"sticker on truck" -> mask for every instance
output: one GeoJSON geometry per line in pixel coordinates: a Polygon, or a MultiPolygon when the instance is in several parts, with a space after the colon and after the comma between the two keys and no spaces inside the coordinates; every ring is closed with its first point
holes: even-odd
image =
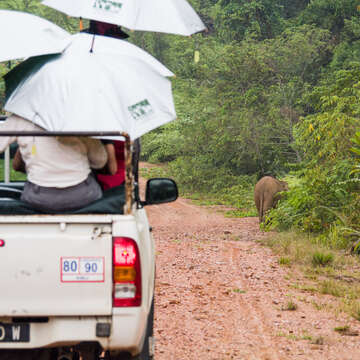
{"type": "Polygon", "coordinates": [[[84,282],[105,282],[104,265],[104,257],[60,257],[61,278],[61,282],[75,282],[79,283],[84,282]]]}

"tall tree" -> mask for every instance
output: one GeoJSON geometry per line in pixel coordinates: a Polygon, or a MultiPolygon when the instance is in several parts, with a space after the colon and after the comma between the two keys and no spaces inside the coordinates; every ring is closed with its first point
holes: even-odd
{"type": "Polygon", "coordinates": [[[226,41],[236,40],[240,41],[247,36],[260,40],[270,38],[279,33],[283,28],[283,21],[281,17],[281,12],[282,8],[278,1],[270,0],[219,0],[213,8],[213,16],[215,20],[215,27],[220,38],[226,41]]]}

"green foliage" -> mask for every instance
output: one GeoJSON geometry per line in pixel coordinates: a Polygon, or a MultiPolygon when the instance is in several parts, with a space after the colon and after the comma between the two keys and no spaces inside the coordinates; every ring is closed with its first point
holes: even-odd
{"type": "Polygon", "coordinates": [[[237,288],[233,289],[233,292],[241,294],[245,294],[247,292],[245,290],[237,288]]]}
{"type": "Polygon", "coordinates": [[[357,15],[357,7],[359,4],[358,0],[312,0],[308,5],[301,15],[300,18],[303,23],[311,24],[315,24],[320,27],[330,30],[336,34],[340,33],[344,26],[346,19],[351,19],[352,17],[357,15]]]}
{"type": "Polygon", "coordinates": [[[257,214],[253,198],[253,191],[256,180],[255,176],[250,176],[246,175],[238,176],[231,175],[225,168],[220,168],[215,171],[204,164],[199,164],[198,159],[179,157],[168,165],[168,172],[176,181],[182,194],[187,194],[193,199],[201,200],[200,203],[205,205],[218,204],[231,206],[236,209],[227,212],[226,216],[231,217],[257,216],[257,214]],[[195,195],[199,192],[204,195],[200,196],[195,195]]]}
{"type": "Polygon", "coordinates": [[[311,0],[281,0],[280,3],[282,7],[283,15],[285,19],[289,19],[294,18],[305,9],[308,5],[310,1],[311,0]]]}
{"type": "Polygon", "coordinates": [[[302,150],[305,167],[301,172],[302,176],[300,185],[294,188],[288,193],[286,202],[279,205],[279,210],[274,216],[274,223],[282,228],[288,228],[296,226],[306,231],[331,233],[333,224],[358,229],[360,219],[359,196],[360,183],[357,179],[355,154],[358,148],[354,145],[357,140],[354,130],[360,127],[359,112],[360,108],[359,103],[360,94],[359,90],[360,68],[356,67],[349,70],[341,70],[336,72],[321,85],[306,96],[307,101],[316,112],[302,119],[295,127],[294,134],[298,148],[302,150]],[[285,213],[291,214],[288,218],[282,219],[285,213]]]}
{"type": "MultiPolygon", "coordinates": [[[[300,160],[301,155],[293,144],[292,126],[297,123],[302,110],[298,97],[308,81],[313,81],[316,76],[314,71],[308,76],[309,70],[317,64],[325,61],[329,49],[327,32],[318,30],[310,26],[304,26],[297,30],[291,28],[281,36],[263,43],[244,41],[240,47],[235,44],[223,45],[212,39],[194,39],[192,45],[199,48],[201,61],[196,66],[192,61],[193,52],[180,51],[185,44],[183,38],[172,45],[177,54],[176,61],[181,65],[180,76],[173,82],[176,106],[179,119],[176,124],[161,129],[144,138],[145,158],[155,161],[170,161],[176,158],[176,168],[181,168],[183,183],[192,188],[202,187],[203,178],[209,178],[209,174],[217,173],[223,169],[230,175],[238,176],[242,174],[281,173],[287,170],[287,163],[300,160]],[[296,63],[292,62],[292,68],[286,59],[295,55],[296,63]]],[[[164,56],[175,59],[172,53],[166,52],[164,56]]]]}
{"type": "Polygon", "coordinates": [[[360,67],[358,66],[350,70],[342,70],[335,73],[331,78],[327,79],[326,84],[315,88],[313,92],[308,96],[308,100],[313,106],[316,111],[315,114],[307,116],[296,128],[297,144],[303,148],[306,158],[315,163],[334,163],[338,160],[344,160],[351,159],[351,154],[349,150],[351,146],[351,139],[354,133],[354,128],[360,125],[359,119],[360,109],[358,102],[360,95],[360,67]]]}
{"type": "MultiPolygon", "coordinates": [[[[20,172],[14,171],[11,164],[10,166],[10,181],[25,181],[26,179],[26,175],[20,172]]],[[[2,159],[0,159],[0,182],[4,182],[5,181],[4,172],[4,160],[2,159]]]]}
{"type": "Polygon", "coordinates": [[[142,158],[147,161],[155,163],[160,162],[166,162],[170,161],[175,160],[177,156],[181,155],[181,145],[183,141],[183,136],[179,130],[177,122],[173,122],[166,126],[162,127],[159,131],[146,134],[143,139],[143,145],[141,150],[142,154],[142,158]]]}
{"type": "Polygon", "coordinates": [[[74,18],[71,18],[64,14],[50,8],[41,4],[41,0],[1,0],[1,9],[6,9],[26,12],[34,14],[45,18],[51,21],[64,28],[70,32],[75,32],[79,30],[78,20],[74,18]]]}
{"type": "Polygon", "coordinates": [[[320,292],[320,293],[325,294],[334,295],[332,296],[338,297],[342,296],[344,292],[344,287],[343,287],[339,284],[336,282],[332,280],[326,280],[321,283],[319,288],[320,292]]]}
{"type": "Polygon", "coordinates": [[[359,131],[355,133],[353,138],[351,139],[354,145],[350,150],[354,153],[359,156],[358,160],[357,158],[358,163],[360,161],[360,131],[359,131]]]}
{"type": "MultiPolygon", "coordinates": [[[[4,63],[0,63],[0,104],[1,106],[4,102],[5,98],[5,84],[1,79],[6,73],[8,70],[8,68],[6,64],[4,63]]],[[[0,110],[0,114],[2,114],[2,110],[0,110]]]]}
{"type": "Polygon", "coordinates": [[[343,326],[336,327],[335,326],[334,331],[341,333],[345,333],[349,331],[348,330],[351,328],[347,325],[343,326]]]}
{"type": "Polygon", "coordinates": [[[360,175],[359,177],[360,171],[360,132],[356,132],[354,136],[351,140],[352,140],[353,145],[350,149],[355,155],[356,153],[355,162],[352,172],[351,170],[351,174],[355,174],[355,179],[353,179],[357,182],[360,182],[360,175]]]}
{"type": "Polygon", "coordinates": [[[334,255],[331,253],[315,252],[312,257],[312,262],[313,266],[325,266],[331,264],[334,260],[334,255]]]}
{"type": "Polygon", "coordinates": [[[341,179],[345,180],[351,168],[352,167],[347,162],[345,165],[327,169],[317,166],[313,169],[309,169],[299,185],[289,190],[279,204],[277,210],[271,213],[272,221],[272,225],[281,229],[288,229],[295,226],[305,231],[316,232],[330,232],[332,223],[344,226],[356,226],[359,216],[358,204],[355,200],[354,195],[354,186],[352,182],[340,181],[341,179]]]}
{"type": "Polygon", "coordinates": [[[358,302],[357,302],[354,307],[354,309],[352,315],[353,317],[359,321],[360,321],[360,303],[358,302]]]}
{"type": "Polygon", "coordinates": [[[38,0],[2,0],[1,3],[1,9],[5,9],[28,12],[30,13],[37,14],[41,13],[42,6],[40,5],[40,1],[38,0]]]}
{"type": "Polygon", "coordinates": [[[170,176],[167,171],[167,169],[163,167],[152,167],[148,168],[146,167],[142,167],[144,168],[140,168],[140,172],[141,176],[147,179],[153,178],[164,177],[168,177],[170,176]]]}
{"type": "Polygon", "coordinates": [[[282,310],[290,311],[294,311],[297,310],[298,307],[296,303],[292,301],[289,301],[286,305],[282,310]]]}
{"type": "Polygon", "coordinates": [[[269,0],[255,0],[251,1],[237,0],[219,0],[213,8],[212,13],[215,20],[215,26],[218,32],[220,39],[224,39],[225,41],[242,40],[246,37],[251,37],[260,40],[273,37],[275,34],[279,33],[283,26],[283,20],[281,16],[281,7],[279,1],[269,0]]]}
{"type": "Polygon", "coordinates": [[[352,252],[355,254],[360,255],[360,241],[358,241],[360,240],[356,241],[352,248],[352,252]]]}
{"type": "Polygon", "coordinates": [[[285,256],[281,257],[280,257],[278,261],[279,265],[288,266],[292,265],[291,264],[291,259],[288,257],[283,257],[285,256]]]}
{"type": "Polygon", "coordinates": [[[213,18],[218,33],[205,37],[197,35],[191,39],[159,38],[146,42],[153,53],[157,53],[179,76],[173,81],[178,121],[146,137],[144,143],[145,157],[152,161],[170,161],[169,168],[186,192],[199,191],[216,194],[219,199],[232,199],[238,209],[229,215],[256,214],[250,198],[244,195],[256,181],[243,188],[233,181],[243,175],[259,176],[266,173],[281,174],[294,167],[298,180],[283,197],[276,210],[271,211],[269,228],[287,229],[294,227],[319,234],[319,242],[330,242],[335,246],[346,246],[340,227],[356,227],[359,222],[359,201],[355,157],[349,150],[353,145],[350,141],[358,124],[358,86],[360,66],[353,62],[357,53],[356,40],[360,32],[352,3],[348,2],[340,9],[341,1],[331,1],[328,5],[321,1],[275,2],[273,8],[265,1],[230,1],[202,2],[203,13],[213,18]],[[333,39],[340,30],[346,40],[342,44],[333,39]],[[194,50],[200,51],[200,63],[193,63],[194,50]],[[353,50],[353,55],[344,56],[350,46],[353,50]],[[297,15],[301,16],[290,21],[289,14],[297,15]],[[326,66],[332,69],[333,73],[326,73],[326,66]],[[240,200],[235,200],[238,192],[240,200]],[[314,23],[324,28],[315,27],[314,23]],[[347,63],[348,69],[342,68],[347,63]]]}

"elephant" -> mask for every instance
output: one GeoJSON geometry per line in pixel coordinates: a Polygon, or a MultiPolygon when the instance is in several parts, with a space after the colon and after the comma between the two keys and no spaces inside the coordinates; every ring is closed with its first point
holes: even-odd
{"type": "Polygon", "coordinates": [[[288,190],[288,184],[284,181],[280,181],[275,178],[271,176],[264,176],[259,180],[255,186],[254,193],[254,198],[256,206],[258,211],[260,223],[264,222],[265,218],[265,213],[272,208],[275,208],[277,203],[280,198],[279,192],[288,190]]]}

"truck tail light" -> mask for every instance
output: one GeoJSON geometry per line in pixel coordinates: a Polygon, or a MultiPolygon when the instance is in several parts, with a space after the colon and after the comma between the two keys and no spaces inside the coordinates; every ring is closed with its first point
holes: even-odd
{"type": "Polygon", "coordinates": [[[133,239],[124,237],[114,237],[113,240],[113,307],[120,307],[141,306],[141,271],[139,251],[136,243],[133,239]]]}

